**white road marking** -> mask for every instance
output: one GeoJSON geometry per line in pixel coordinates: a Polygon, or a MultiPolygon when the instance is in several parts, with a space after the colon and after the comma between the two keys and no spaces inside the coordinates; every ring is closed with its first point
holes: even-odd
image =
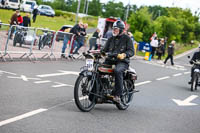
{"type": "Polygon", "coordinates": [[[184,72],[184,74],[190,74],[190,72],[184,72]]]}
{"type": "Polygon", "coordinates": [[[49,74],[35,75],[38,77],[51,77],[55,76],[68,75],[72,74],[73,75],[79,75],[79,72],[72,71],[68,71],[58,70],[58,71],[62,73],[55,73],[49,74]]]}
{"type": "Polygon", "coordinates": [[[68,86],[71,87],[75,87],[73,85],[65,84],[57,82],[53,82],[57,84],[58,85],[52,85],[51,87],[55,88],[68,86]]]}
{"type": "Polygon", "coordinates": [[[150,83],[153,81],[143,81],[145,82],[136,83],[135,86],[138,86],[150,83]]]}
{"type": "Polygon", "coordinates": [[[24,75],[22,75],[19,77],[7,76],[8,78],[21,79],[24,81],[35,80],[42,80],[39,78],[28,78],[24,75]]]}
{"type": "Polygon", "coordinates": [[[14,73],[1,70],[0,71],[1,73],[5,73],[13,75],[18,75],[14,73]]]}
{"type": "Polygon", "coordinates": [[[42,109],[35,110],[21,115],[8,119],[0,122],[0,127],[7,124],[20,120],[26,118],[37,114],[48,110],[49,109],[45,109],[41,108],[42,109]]]}
{"type": "Polygon", "coordinates": [[[36,81],[33,83],[39,84],[44,83],[48,83],[52,81],[46,80],[43,81],[36,81]]]}
{"type": "Polygon", "coordinates": [[[192,106],[197,105],[199,104],[193,103],[190,102],[192,101],[198,97],[197,95],[191,95],[191,96],[182,101],[182,100],[175,99],[171,99],[179,106],[192,106]]]}
{"type": "Polygon", "coordinates": [[[175,77],[183,75],[181,74],[183,73],[180,73],[172,75],[175,77]]]}
{"type": "Polygon", "coordinates": [[[156,79],[157,80],[159,81],[162,80],[170,78],[171,77],[168,76],[164,77],[156,79]]]}

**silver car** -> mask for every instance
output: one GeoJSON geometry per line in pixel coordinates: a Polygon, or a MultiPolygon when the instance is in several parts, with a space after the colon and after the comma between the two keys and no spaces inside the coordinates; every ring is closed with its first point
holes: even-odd
{"type": "Polygon", "coordinates": [[[38,8],[40,16],[41,15],[42,15],[54,17],[55,16],[55,12],[50,6],[46,5],[40,5],[38,8]]]}

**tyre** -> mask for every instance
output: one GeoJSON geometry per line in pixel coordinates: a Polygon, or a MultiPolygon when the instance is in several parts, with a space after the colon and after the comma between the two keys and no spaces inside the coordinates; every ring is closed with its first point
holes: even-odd
{"type": "Polygon", "coordinates": [[[84,112],[88,112],[93,109],[96,103],[95,102],[95,98],[94,94],[92,98],[88,96],[92,95],[91,94],[91,92],[93,87],[91,85],[91,80],[86,76],[80,75],[77,79],[75,84],[74,91],[74,96],[75,102],[77,106],[80,110],[84,112]]]}
{"type": "Polygon", "coordinates": [[[116,107],[120,110],[125,110],[129,107],[130,103],[131,102],[133,97],[134,83],[130,80],[124,80],[123,91],[123,93],[121,97],[121,103],[117,104],[116,103],[116,107]]]}
{"type": "Polygon", "coordinates": [[[13,42],[13,46],[16,46],[17,41],[15,36],[14,38],[13,42]]]}
{"type": "Polygon", "coordinates": [[[194,73],[192,78],[191,87],[191,91],[195,91],[194,90],[197,86],[198,82],[196,81],[198,80],[196,74],[194,73]]]}
{"type": "Polygon", "coordinates": [[[198,82],[198,76],[196,79],[195,90],[197,90],[198,82]]]}

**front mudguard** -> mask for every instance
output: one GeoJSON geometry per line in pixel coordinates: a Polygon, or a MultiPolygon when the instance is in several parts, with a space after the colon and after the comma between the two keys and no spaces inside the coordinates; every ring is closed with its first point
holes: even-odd
{"type": "Polygon", "coordinates": [[[93,72],[86,70],[83,71],[78,74],[81,75],[82,75],[86,77],[92,77],[93,73],[93,72]]]}

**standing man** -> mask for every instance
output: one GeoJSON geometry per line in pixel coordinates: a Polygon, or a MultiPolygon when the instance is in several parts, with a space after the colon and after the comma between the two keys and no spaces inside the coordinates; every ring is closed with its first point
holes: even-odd
{"type": "MultiPolygon", "coordinates": [[[[16,11],[12,16],[10,20],[10,26],[14,25],[18,25],[18,16],[20,15],[20,11],[18,10],[16,10],[16,11]]],[[[15,30],[15,27],[12,27],[10,35],[10,39],[12,39],[13,34],[15,30]]]]}
{"type": "Polygon", "coordinates": [[[168,47],[168,55],[164,62],[165,65],[167,61],[170,57],[171,62],[171,65],[174,65],[173,59],[174,51],[175,42],[174,39],[168,47]]]}
{"type": "MultiPolygon", "coordinates": [[[[80,30],[82,26],[83,28],[83,23],[82,22],[78,22],[80,23],[75,25],[70,29],[70,33],[72,33],[76,35],[76,37],[80,35],[80,30]]],[[[68,40],[70,39],[70,40],[72,39],[68,38],[69,37],[65,35],[64,38],[62,50],[61,55],[62,58],[65,58],[65,51],[67,47],[68,40]]],[[[77,45],[77,41],[75,39],[74,41],[74,45],[76,46],[77,45]]],[[[72,48],[73,50],[73,45],[72,48]]]]}
{"type": "Polygon", "coordinates": [[[78,51],[84,44],[85,38],[86,34],[87,36],[86,29],[88,28],[88,24],[86,22],[83,26],[83,27],[80,28],[80,34],[77,38],[77,44],[74,52],[72,53],[75,54],[79,54],[78,51]]]}
{"type": "Polygon", "coordinates": [[[26,16],[23,17],[23,26],[26,27],[30,27],[31,25],[31,23],[28,12],[26,15],[26,16]]]}
{"type": "Polygon", "coordinates": [[[36,19],[37,16],[39,12],[37,8],[36,7],[34,8],[32,14],[33,12],[33,23],[35,23],[36,19]]]}
{"type": "Polygon", "coordinates": [[[152,56],[152,60],[154,57],[155,53],[158,46],[158,40],[157,36],[154,38],[153,38],[150,44],[152,48],[151,54],[152,56]]]}

